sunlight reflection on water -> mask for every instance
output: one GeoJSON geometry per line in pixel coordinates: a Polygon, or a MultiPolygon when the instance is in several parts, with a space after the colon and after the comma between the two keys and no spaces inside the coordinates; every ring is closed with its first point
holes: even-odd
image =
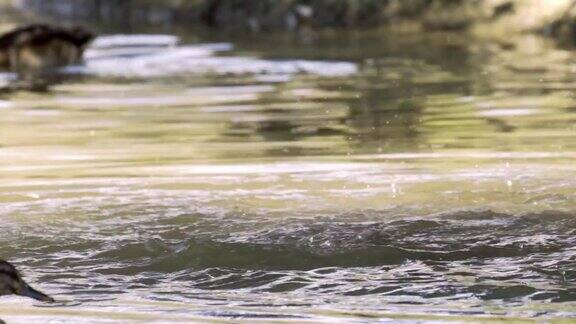
{"type": "Polygon", "coordinates": [[[148,40],[145,36],[126,36],[101,37],[95,41],[95,47],[86,53],[86,73],[103,76],[142,77],[154,77],[197,74],[272,74],[287,75],[299,73],[307,73],[325,76],[344,76],[354,74],[358,72],[356,65],[348,62],[331,62],[300,60],[267,60],[251,57],[229,56],[215,56],[216,53],[233,51],[233,46],[229,44],[203,44],[191,46],[174,46],[176,42],[172,39],[164,40],[165,36],[151,36],[150,43],[146,44],[148,40]],[[134,44],[147,45],[135,47],[134,44]]]}
{"type": "Polygon", "coordinates": [[[447,318],[467,320],[476,316],[561,317],[574,315],[574,243],[576,201],[573,78],[569,72],[576,60],[570,53],[530,39],[531,46],[541,46],[538,63],[523,50],[522,39],[503,44],[411,39],[357,34],[319,40],[312,48],[281,36],[274,40],[240,39],[233,44],[221,39],[206,39],[202,45],[178,44],[172,35],[101,37],[89,52],[86,66],[67,69],[64,81],[47,94],[16,93],[0,103],[0,210],[2,230],[0,254],[22,268],[30,281],[66,303],[37,308],[33,302],[8,297],[0,307],[0,318],[17,322],[89,320],[107,322],[145,321],[262,320],[349,322],[370,319],[442,320],[447,318]]]}

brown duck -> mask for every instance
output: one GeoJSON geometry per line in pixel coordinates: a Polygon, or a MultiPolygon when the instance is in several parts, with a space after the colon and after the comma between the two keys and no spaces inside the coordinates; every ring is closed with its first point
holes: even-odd
{"type": "Polygon", "coordinates": [[[67,28],[45,24],[33,24],[27,26],[18,28],[8,32],[0,36],[0,69],[18,72],[42,71],[73,64],[79,63],[82,57],[83,52],[87,46],[94,37],[94,34],[80,27],[67,28]]]}
{"type": "Polygon", "coordinates": [[[12,294],[29,297],[44,302],[54,302],[54,299],[43,293],[31,287],[23,280],[21,275],[17,269],[11,264],[3,260],[0,260],[0,296],[5,295],[12,295],[12,294]]]}

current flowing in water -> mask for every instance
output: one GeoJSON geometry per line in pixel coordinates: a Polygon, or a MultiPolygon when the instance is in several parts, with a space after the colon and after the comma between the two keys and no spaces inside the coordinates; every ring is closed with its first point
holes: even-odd
{"type": "Polygon", "coordinates": [[[470,318],[477,315],[541,318],[575,316],[576,281],[576,123],[575,78],[576,55],[537,37],[526,36],[504,42],[470,41],[457,35],[438,34],[426,38],[363,33],[318,36],[313,42],[287,35],[225,39],[206,36],[197,42],[171,35],[115,35],[99,38],[87,52],[85,65],[62,70],[63,81],[47,94],[20,93],[8,95],[0,99],[0,253],[20,267],[32,283],[62,301],[50,307],[36,307],[36,303],[8,297],[0,307],[0,318],[33,322],[41,319],[106,321],[178,321],[234,319],[347,322],[369,318],[470,318]]]}

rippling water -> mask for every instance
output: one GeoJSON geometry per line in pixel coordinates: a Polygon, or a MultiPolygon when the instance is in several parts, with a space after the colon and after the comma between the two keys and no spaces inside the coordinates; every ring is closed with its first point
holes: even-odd
{"type": "Polygon", "coordinates": [[[0,102],[0,255],[21,267],[32,283],[61,301],[48,307],[14,297],[2,299],[0,318],[15,322],[126,321],[269,320],[347,322],[375,319],[418,320],[503,318],[552,318],[576,316],[576,146],[575,55],[536,37],[522,37],[505,42],[469,41],[465,36],[440,34],[427,38],[364,33],[316,36],[313,40],[282,35],[229,39],[216,35],[192,42],[185,36],[181,42],[169,35],[119,35],[101,38],[89,49],[85,66],[69,68],[62,72],[63,81],[47,94],[18,93],[4,96],[0,102]]]}

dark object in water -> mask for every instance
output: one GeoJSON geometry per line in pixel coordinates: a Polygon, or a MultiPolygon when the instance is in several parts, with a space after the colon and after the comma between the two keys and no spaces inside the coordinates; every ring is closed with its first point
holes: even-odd
{"type": "Polygon", "coordinates": [[[28,285],[22,278],[18,270],[11,264],[3,260],[0,260],[0,296],[5,295],[10,295],[12,294],[29,297],[40,301],[49,302],[54,302],[54,299],[45,294],[41,292],[36,290],[28,285]]]}
{"type": "Polygon", "coordinates": [[[94,34],[80,27],[76,27],[68,28],[43,24],[33,24],[27,26],[15,29],[0,36],[0,69],[9,70],[17,72],[32,71],[40,71],[63,66],[79,63],[82,57],[83,52],[90,41],[94,38],[94,34]]]}

